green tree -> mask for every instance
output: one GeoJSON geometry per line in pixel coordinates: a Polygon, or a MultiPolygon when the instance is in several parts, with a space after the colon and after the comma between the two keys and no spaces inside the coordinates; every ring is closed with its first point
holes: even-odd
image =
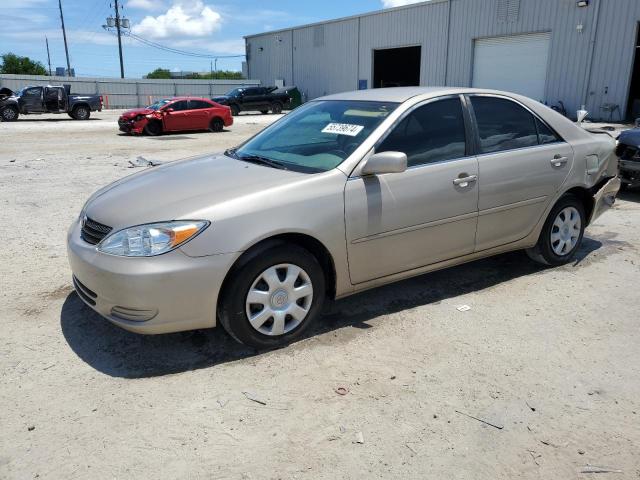
{"type": "Polygon", "coordinates": [[[0,66],[0,73],[7,74],[17,74],[40,75],[47,75],[47,71],[42,63],[33,60],[28,57],[22,57],[12,53],[6,53],[1,56],[2,60],[2,64],[0,66]]]}
{"type": "Polygon", "coordinates": [[[148,74],[147,74],[146,78],[151,79],[170,79],[171,77],[170,70],[166,69],[158,68],[153,71],[148,74]]]}

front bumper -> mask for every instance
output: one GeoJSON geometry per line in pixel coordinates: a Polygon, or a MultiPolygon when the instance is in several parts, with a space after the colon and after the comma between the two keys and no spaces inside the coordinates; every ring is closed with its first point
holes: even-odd
{"type": "Polygon", "coordinates": [[[631,186],[636,186],[640,185],[640,160],[619,160],[619,170],[622,183],[631,186]]]}
{"type": "Polygon", "coordinates": [[[614,177],[605,182],[598,190],[593,197],[594,201],[594,207],[588,223],[590,224],[598,218],[603,213],[611,207],[612,207],[615,202],[616,197],[621,185],[621,181],[619,177],[614,177]]]}
{"type": "Polygon", "coordinates": [[[133,119],[125,119],[121,118],[118,120],[119,130],[125,133],[142,134],[147,122],[146,118],[136,121],[133,119]]]}
{"type": "Polygon", "coordinates": [[[218,295],[224,278],[240,253],[197,257],[189,257],[178,249],[163,255],[144,258],[134,258],[120,257],[99,253],[94,246],[83,241],[80,236],[80,221],[75,221],[68,232],[67,249],[75,287],[80,298],[95,311],[113,323],[129,331],[147,334],[157,334],[212,327],[216,326],[216,311],[218,295]]]}

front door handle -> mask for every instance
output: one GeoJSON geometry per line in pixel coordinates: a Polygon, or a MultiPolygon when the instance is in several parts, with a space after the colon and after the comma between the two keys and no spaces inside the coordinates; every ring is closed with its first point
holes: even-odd
{"type": "Polygon", "coordinates": [[[568,162],[568,157],[562,156],[558,154],[558,155],[553,156],[555,157],[549,162],[555,167],[560,167],[564,165],[568,162]]]}
{"type": "Polygon", "coordinates": [[[472,175],[460,174],[462,175],[453,180],[453,184],[462,188],[466,188],[467,187],[472,183],[476,181],[477,181],[477,175],[472,175]]]}

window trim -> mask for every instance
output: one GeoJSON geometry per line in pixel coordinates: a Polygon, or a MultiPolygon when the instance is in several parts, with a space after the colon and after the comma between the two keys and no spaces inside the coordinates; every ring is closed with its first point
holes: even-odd
{"type": "Polygon", "coordinates": [[[568,143],[565,139],[551,126],[535,112],[530,108],[514,98],[505,95],[490,93],[468,93],[464,95],[467,101],[467,105],[474,128],[474,136],[475,138],[473,143],[475,152],[475,156],[479,157],[483,156],[500,154],[502,153],[534,148],[545,147],[559,143],[568,143]],[[477,119],[472,102],[472,97],[487,97],[496,98],[509,101],[521,107],[549,129],[559,139],[558,141],[544,144],[539,143],[540,141],[539,128],[534,120],[534,124],[538,140],[538,144],[529,146],[502,150],[491,152],[482,152],[481,147],[481,141],[479,133],[479,128],[477,119]]]}
{"type": "Polygon", "coordinates": [[[465,156],[408,166],[407,171],[419,168],[466,159],[474,157],[473,148],[474,138],[469,123],[471,120],[463,94],[450,94],[431,98],[418,102],[402,113],[400,117],[393,122],[384,134],[380,136],[373,146],[373,154],[378,153],[377,150],[379,147],[395,129],[411,114],[417,109],[432,103],[443,100],[458,99],[462,111],[465,133],[465,156]]]}

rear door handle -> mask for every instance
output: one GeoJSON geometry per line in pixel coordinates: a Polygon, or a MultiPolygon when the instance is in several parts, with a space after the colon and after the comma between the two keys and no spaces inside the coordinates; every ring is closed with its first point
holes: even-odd
{"type": "Polygon", "coordinates": [[[559,155],[555,155],[553,159],[550,161],[553,167],[560,167],[564,165],[568,162],[568,157],[563,156],[559,155]]]}
{"type": "Polygon", "coordinates": [[[471,175],[469,176],[459,177],[453,180],[453,184],[462,188],[466,188],[467,187],[472,183],[476,181],[477,181],[477,175],[471,175]]]}

